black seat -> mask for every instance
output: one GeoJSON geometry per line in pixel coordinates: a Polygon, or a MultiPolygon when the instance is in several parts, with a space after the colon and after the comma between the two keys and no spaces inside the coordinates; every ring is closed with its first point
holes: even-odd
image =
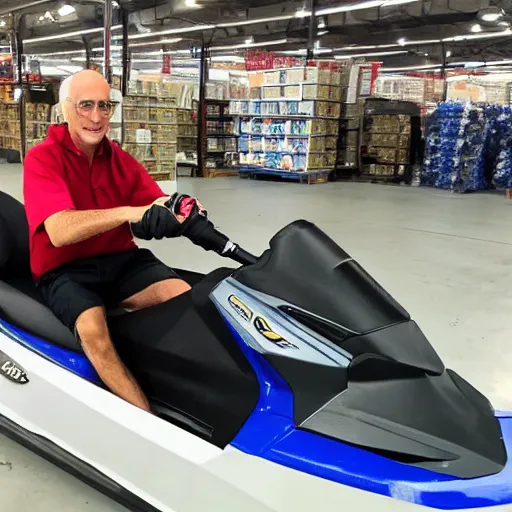
{"type": "Polygon", "coordinates": [[[33,335],[69,349],[81,352],[81,347],[69,329],[61,323],[45,305],[32,279],[29,260],[29,242],[28,225],[23,204],[7,194],[0,191],[0,317],[15,326],[33,335]]]}

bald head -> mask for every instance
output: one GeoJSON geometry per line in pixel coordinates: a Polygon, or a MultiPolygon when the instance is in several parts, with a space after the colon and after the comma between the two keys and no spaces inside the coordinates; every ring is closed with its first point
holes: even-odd
{"type": "Polygon", "coordinates": [[[110,99],[110,87],[108,83],[102,75],[96,71],[92,70],[84,70],[72,75],[69,85],[69,96],[75,101],[87,96],[93,90],[95,95],[99,94],[104,96],[105,99],[110,99]]]}

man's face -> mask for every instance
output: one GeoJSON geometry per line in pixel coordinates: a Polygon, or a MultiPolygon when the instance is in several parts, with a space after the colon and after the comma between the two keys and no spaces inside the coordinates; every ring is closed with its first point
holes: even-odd
{"type": "Polygon", "coordinates": [[[110,93],[108,85],[105,84],[98,80],[98,85],[88,84],[91,86],[84,88],[80,87],[75,90],[72,98],[68,98],[68,126],[70,133],[75,141],[80,145],[86,147],[97,146],[105,136],[108,130],[111,116],[110,105],[110,93]]]}

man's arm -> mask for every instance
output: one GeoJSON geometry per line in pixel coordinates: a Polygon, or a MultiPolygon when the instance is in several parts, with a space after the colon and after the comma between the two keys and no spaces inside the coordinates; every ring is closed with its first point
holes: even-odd
{"type": "Polygon", "coordinates": [[[145,212],[151,205],[141,207],[123,207],[101,210],[68,210],[59,212],[52,215],[44,222],[44,226],[52,244],[56,247],[61,247],[81,242],[88,239],[116,228],[128,222],[136,222],[140,221],[145,212]]]}

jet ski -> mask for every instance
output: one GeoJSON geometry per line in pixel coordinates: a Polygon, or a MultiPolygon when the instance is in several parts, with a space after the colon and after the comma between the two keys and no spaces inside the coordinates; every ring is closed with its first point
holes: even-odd
{"type": "Polygon", "coordinates": [[[193,290],[171,301],[139,312],[109,311],[109,328],[119,353],[149,397],[154,414],[146,413],[110,393],[103,385],[71,332],[47,309],[32,282],[29,267],[28,228],[22,203],[0,192],[0,431],[127,507],[136,512],[212,511],[355,511],[360,509],[384,511],[459,510],[511,510],[512,498],[512,413],[497,412],[485,397],[443,362],[407,311],[348,254],[315,225],[301,219],[286,226],[273,237],[264,253],[256,258],[216,231],[220,243],[215,251],[238,262],[238,268],[220,268],[206,275],[179,270],[193,290]]]}

